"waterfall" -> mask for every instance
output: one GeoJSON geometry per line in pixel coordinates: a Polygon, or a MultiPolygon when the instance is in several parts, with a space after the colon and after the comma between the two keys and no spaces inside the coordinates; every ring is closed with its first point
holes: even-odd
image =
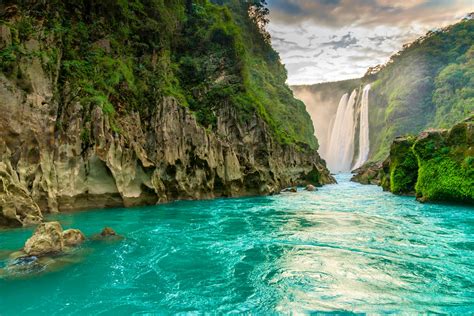
{"type": "Polygon", "coordinates": [[[350,171],[350,167],[353,157],[353,152],[354,146],[353,142],[354,134],[354,109],[355,99],[358,91],[354,90],[349,98],[347,93],[343,95],[339,103],[331,134],[327,156],[327,161],[329,169],[334,173],[350,171]]]}
{"type": "Polygon", "coordinates": [[[342,159],[340,167],[342,171],[350,171],[350,169],[354,155],[354,142],[355,126],[354,113],[355,103],[357,95],[357,90],[354,90],[351,94],[346,108],[346,112],[344,116],[344,127],[342,131],[342,135],[344,142],[340,145],[343,145],[343,152],[342,159]]]}
{"type": "Polygon", "coordinates": [[[329,147],[331,143],[331,136],[335,120],[335,117],[332,117],[329,124],[328,132],[326,136],[326,145],[324,149],[325,150],[321,152],[321,156],[324,157],[325,160],[327,156],[329,151],[329,147]]]}
{"type": "Polygon", "coordinates": [[[369,127],[368,114],[370,83],[364,87],[361,98],[360,105],[359,153],[353,168],[351,168],[354,157],[354,141],[356,125],[355,115],[356,105],[356,101],[358,94],[358,90],[353,90],[349,98],[347,93],[342,96],[339,103],[335,117],[331,119],[330,128],[330,133],[328,133],[328,145],[325,149],[323,155],[326,160],[328,168],[334,173],[347,172],[360,167],[367,161],[369,153],[369,127]]]}
{"type": "Polygon", "coordinates": [[[328,147],[327,156],[326,158],[328,167],[331,171],[336,172],[334,171],[338,166],[338,159],[337,148],[336,144],[339,144],[340,140],[340,134],[339,132],[342,128],[342,123],[348,99],[348,94],[346,93],[341,97],[330,135],[330,139],[328,147]]]}
{"type": "Polygon", "coordinates": [[[361,104],[360,119],[359,144],[359,153],[358,158],[353,168],[356,169],[360,167],[367,161],[369,153],[370,146],[369,139],[369,122],[368,115],[369,99],[368,101],[369,96],[369,92],[371,88],[370,83],[364,87],[361,104]]]}

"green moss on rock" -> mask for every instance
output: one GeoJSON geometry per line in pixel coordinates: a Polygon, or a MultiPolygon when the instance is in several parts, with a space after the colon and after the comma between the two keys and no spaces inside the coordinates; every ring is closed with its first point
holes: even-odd
{"type": "Polygon", "coordinates": [[[382,164],[369,163],[358,169],[352,180],[364,184],[368,183],[381,185],[384,190],[397,194],[416,194],[417,199],[423,202],[430,201],[446,201],[468,203],[474,203],[474,115],[448,130],[431,130],[423,132],[417,137],[410,136],[397,138],[392,144],[389,156],[382,164]]]}
{"type": "Polygon", "coordinates": [[[472,116],[471,119],[455,125],[451,130],[431,131],[422,133],[413,146],[413,151],[417,158],[419,168],[418,177],[418,181],[416,185],[416,194],[418,199],[422,201],[453,201],[468,202],[472,203],[474,200],[474,164],[472,163],[474,155],[473,143],[474,137],[474,120],[472,116]]]}
{"type": "Polygon", "coordinates": [[[415,141],[415,137],[405,137],[401,138],[398,138],[392,143],[390,153],[390,167],[389,171],[390,175],[390,191],[396,194],[413,194],[415,191],[415,186],[417,181],[418,171],[418,165],[417,160],[412,150],[412,146],[415,141]]]}

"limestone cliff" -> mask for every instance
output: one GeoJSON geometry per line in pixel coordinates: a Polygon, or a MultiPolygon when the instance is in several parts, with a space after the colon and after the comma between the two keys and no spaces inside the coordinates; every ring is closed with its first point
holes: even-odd
{"type": "MultiPolygon", "coordinates": [[[[33,24],[35,31],[23,37],[17,24],[24,19],[22,8],[15,5],[1,6],[4,22],[1,27],[0,44],[3,70],[0,74],[0,213],[0,225],[20,226],[41,222],[44,213],[81,209],[152,204],[179,199],[201,199],[225,196],[272,194],[286,186],[310,183],[319,185],[335,182],[311,144],[281,141],[271,124],[274,120],[256,110],[248,111],[244,120],[234,100],[219,97],[211,112],[217,120],[211,125],[204,125],[192,107],[186,105],[186,100],[172,94],[159,93],[147,98],[146,110],[133,108],[126,101],[137,101],[134,97],[117,101],[132,84],[120,80],[114,86],[123,89],[121,94],[106,94],[107,101],[116,108],[112,115],[101,102],[91,102],[92,97],[77,98],[79,94],[92,87],[66,72],[66,57],[65,36],[57,36],[47,26],[46,18],[35,17],[33,24]],[[10,52],[15,57],[12,61],[6,57],[10,52]]],[[[152,70],[157,58],[154,50],[139,59],[148,61],[152,70]]],[[[107,52],[110,42],[105,40],[91,45],[107,52]]],[[[199,96],[209,90],[208,86],[192,92],[199,96]]],[[[223,69],[214,76],[222,79],[228,69],[223,69]]],[[[155,72],[158,79],[162,74],[155,72]]]]}

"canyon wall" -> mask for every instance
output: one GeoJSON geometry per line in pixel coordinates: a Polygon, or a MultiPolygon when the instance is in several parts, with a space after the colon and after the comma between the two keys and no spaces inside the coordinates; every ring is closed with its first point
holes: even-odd
{"type": "MultiPolygon", "coordinates": [[[[91,16],[105,24],[99,28],[102,39],[88,42],[83,51],[88,56],[76,55],[84,41],[67,48],[66,42],[77,40],[68,37],[76,28],[64,31],[65,25],[83,17],[82,24],[91,23],[83,10],[76,11],[72,5],[63,7],[61,14],[72,14],[66,19],[48,23],[48,19],[57,19],[56,8],[34,2],[29,6],[2,4],[2,16],[9,22],[1,24],[0,45],[2,49],[0,84],[0,226],[24,226],[40,222],[46,213],[82,209],[153,204],[181,199],[200,199],[277,193],[286,186],[310,183],[320,185],[335,182],[314,148],[315,137],[307,143],[280,137],[285,133],[275,129],[275,118],[260,109],[247,109],[244,116],[238,101],[226,96],[213,96],[211,113],[201,111],[196,101],[214,88],[226,89],[226,82],[238,79],[239,71],[231,79],[229,56],[218,59],[203,55],[201,60],[213,67],[212,81],[204,88],[199,81],[189,97],[167,87],[151,85],[156,81],[142,83],[137,71],[149,66],[149,71],[141,74],[162,80],[165,75],[159,67],[159,55],[154,48],[140,56],[130,55],[138,49],[130,47],[129,56],[113,52],[115,40],[103,35],[108,16],[97,17],[102,8],[91,16]],[[118,60],[137,60],[135,65],[117,64],[108,55],[118,60]],[[104,74],[104,84],[90,79],[104,74]],[[107,60],[104,64],[88,61],[98,57],[107,60]],[[26,34],[21,23],[27,23],[32,27],[26,34]],[[144,93],[136,93],[138,84],[143,84],[144,93]],[[47,16],[37,16],[35,12],[42,12],[47,16]],[[211,124],[205,124],[210,116],[211,124]],[[36,5],[42,10],[34,11],[36,5]],[[150,96],[146,93],[159,92],[150,96]]],[[[219,12],[226,9],[204,2],[202,9],[219,12]]],[[[177,1],[173,10],[184,9],[184,3],[177,1]]],[[[308,114],[301,113],[304,118],[312,131],[308,114]]],[[[291,111],[300,111],[299,102],[291,111]]],[[[162,67],[174,59],[162,61],[162,67]]],[[[114,32],[110,25],[107,32],[114,32]]]]}

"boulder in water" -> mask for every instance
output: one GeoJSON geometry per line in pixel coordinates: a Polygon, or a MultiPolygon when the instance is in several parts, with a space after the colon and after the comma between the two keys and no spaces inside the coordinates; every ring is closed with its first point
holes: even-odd
{"type": "Polygon", "coordinates": [[[47,222],[39,225],[36,229],[32,237],[27,240],[24,247],[24,252],[29,256],[41,256],[49,254],[59,253],[63,251],[64,247],[63,230],[59,222],[47,222]]]}
{"type": "Polygon", "coordinates": [[[77,229],[73,229],[63,230],[59,222],[47,222],[39,225],[36,229],[31,237],[27,240],[23,249],[10,254],[7,266],[0,270],[0,277],[20,277],[32,274],[58,270],[67,265],[80,261],[84,251],[69,251],[71,247],[80,246],[86,239],[83,233],[77,229]]]}
{"type": "Polygon", "coordinates": [[[310,184],[308,184],[305,189],[305,190],[310,192],[318,190],[317,189],[314,185],[310,184]]]}
{"type": "Polygon", "coordinates": [[[117,234],[112,228],[108,227],[104,227],[100,234],[96,234],[90,238],[93,240],[98,240],[111,241],[115,241],[122,240],[123,238],[123,236],[117,234]]]}
{"type": "Polygon", "coordinates": [[[64,231],[63,231],[62,235],[64,242],[64,246],[72,247],[73,246],[78,246],[83,243],[86,239],[84,235],[80,230],[76,229],[69,229],[64,231]]]}
{"type": "Polygon", "coordinates": [[[103,237],[111,236],[115,236],[117,235],[115,231],[111,228],[109,227],[105,227],[102,231],[100,235],[103,237]]]}

